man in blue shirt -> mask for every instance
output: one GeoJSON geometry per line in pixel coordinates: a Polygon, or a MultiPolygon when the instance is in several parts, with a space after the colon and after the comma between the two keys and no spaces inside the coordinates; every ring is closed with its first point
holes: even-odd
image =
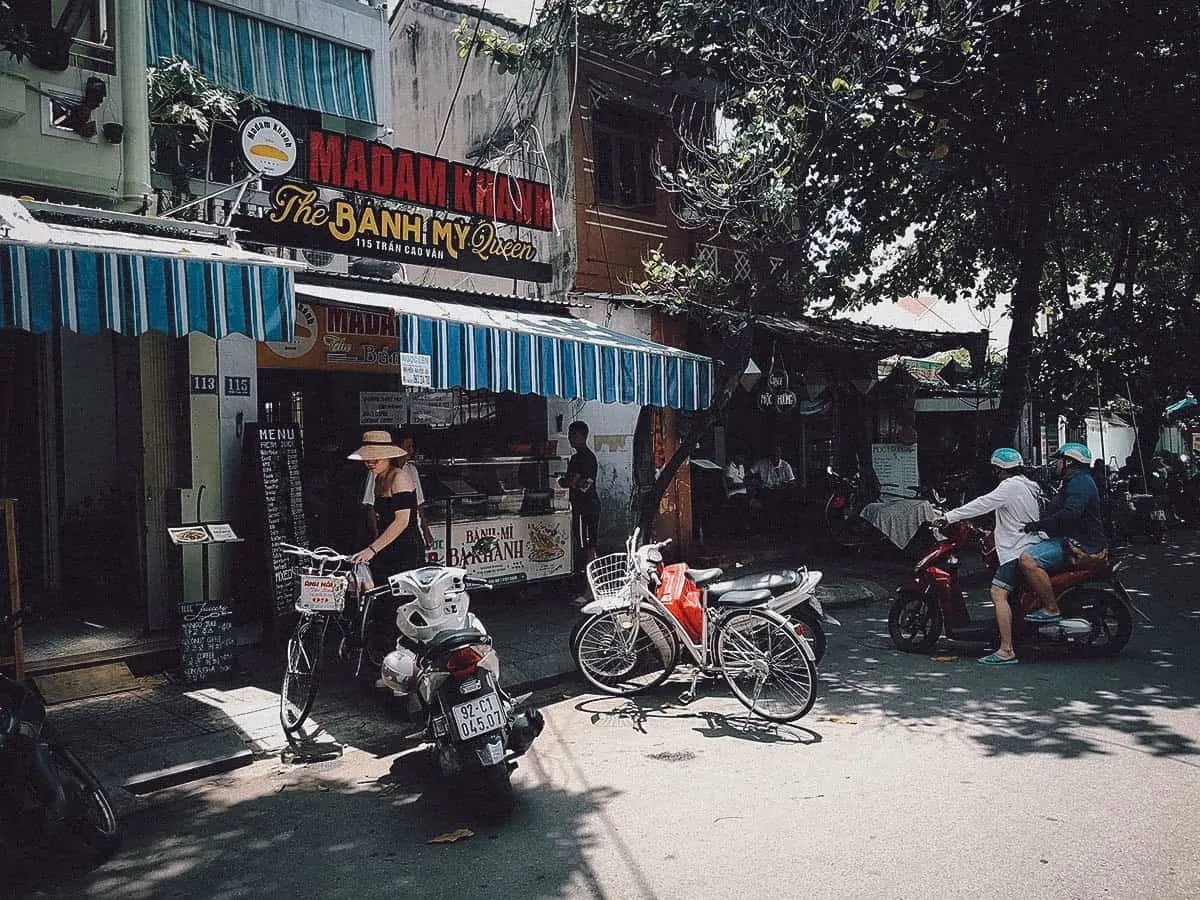
{"type": "Polygon", "coordinates": [[[1078,443],[1067,443],[1060,448],[1055,457],[1054,475],[1063,480],[1060,489],[1048,505],[1041,518],[1025,526],[1026,532],[1040,532],[1048,538],[1025,550],[1020,557],[1020,567],[1028,583],[1038,596],[1041,608],[1026,616],[1025,621],[1035,623],[1055,622],[1062,619],[1049,575],[1068,568],[1068,543],[1087,554],[1099,553],[1107,549],[1099,493],[1090,472],[1091,454],[1087,447],[1078,443]]]}

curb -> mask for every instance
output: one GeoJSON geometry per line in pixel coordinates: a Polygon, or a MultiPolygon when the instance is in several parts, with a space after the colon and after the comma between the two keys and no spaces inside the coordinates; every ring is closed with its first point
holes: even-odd
{"type": "Polygon", "coordinates": [[[162,789],[187,783],[217,774],[221,774],[250,764],[256,760],[256,754],[247,748],[208,759],[193,761],[133,776],[125,780],[120,787],[133,795],[145,795],[162,789]]]}

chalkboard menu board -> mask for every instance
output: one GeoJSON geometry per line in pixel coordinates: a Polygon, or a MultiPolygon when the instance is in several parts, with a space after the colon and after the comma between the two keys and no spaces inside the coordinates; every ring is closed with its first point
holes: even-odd
{"type": "Polygon", "coordinates": [[[295,560],[281,552],[277,544],[284,542],[308,546],[301,480],[300,433],[296,425],[273,426],[257,425],[249,433],[249,458],[259,489],[259,500],[263,518],[265,551],[269,574],[268,580],[272,599],[271,608],[275,618],[293,613],[297,590],[297,580],[294,573],[295,560]]]}
{"type": "Polygon", "coordinates": [[[233,629],[233,609],[228,605],[213,603],[184,604],[181,610],[180,650],[182,675],[185,682],[197,682],[230,674],[233,668],[236,648],[236,641],[233,629]]]}

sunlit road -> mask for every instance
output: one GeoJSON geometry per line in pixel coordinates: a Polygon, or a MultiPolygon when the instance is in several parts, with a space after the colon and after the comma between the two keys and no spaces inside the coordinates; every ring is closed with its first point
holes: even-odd
{"type": "Polygon", "coordinates": [[[799,727],[770,727],[748,719],[722,684],[708,684],[690,708],[678,705],[678,680],[637,702],[598,698],[566,688],[547,693],[547,728],[516,774],[519,809],[503,827],[481,825],[469,805],[450,801],[419,753],[386,740],[328,763],[295,768],[267,760],[229,776],[162,793],[130,822],[124,850],[100,869],[46,888],[49,893],[129,898],[196,897],[880,897],[1186,898],[1200,896],[1200,649],[1200,538],[1187,532],[1131,564],[1126,580],[1155,621],[1138,627],[1125,654],[1103,661],[1047,659],[996,670],[941,651],[936,658],[898,654],[886,643],[884,605],[842,611],[845,628],[831,632],[821,701],[799,727]],[[430,843],[433,837],[465,826],[475,833],[455,843],[430,843]]]}

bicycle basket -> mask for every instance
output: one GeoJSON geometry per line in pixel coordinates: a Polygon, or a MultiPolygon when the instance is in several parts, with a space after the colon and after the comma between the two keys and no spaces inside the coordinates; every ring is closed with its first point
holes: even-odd
{"type": "Polygon", "coordinates": [[[308,568],[297,568],[298,591],[295,603],[296,610],[301,612],[341,613],[344,609],[350,579],[348,573],[330,573],[308,568]]]}
{"type": "Polygon", "coordinates": [[[598,600],[618,599],[626,595],[631,580],[627,553],[616,553],[599,557],[588,564],[586,568],[586,576],[594,598],[598,600]]]}

